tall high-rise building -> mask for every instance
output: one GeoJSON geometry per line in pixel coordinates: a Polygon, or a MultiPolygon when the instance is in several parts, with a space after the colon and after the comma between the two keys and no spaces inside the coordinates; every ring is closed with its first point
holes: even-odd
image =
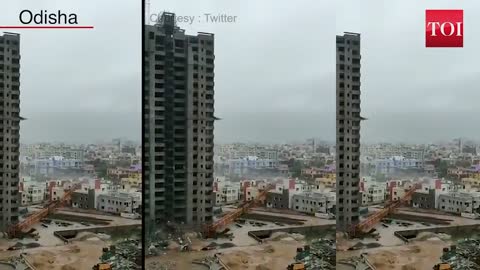
{"type": "Polygon", "coordinates": [[[11,33],[5,33],[0,38],[0,102],[1,106],[0,115],[1,119],[0,124],[0,214],[0,231],[4,231],[10,225],[17,222],[19,213],[18,208],[20,204],[19,187],[19,148],[20,108],[20,35],[11,33]]]}
{"type": "Polygon", "coordinates": [[[360,45],[360,34],[346,32],[342,35],[336,36],[336,143],[337,147],[336,156],[337,200],[337,229],[343,231],[348,230],[359,221],[359,208],[361,201],[361,197],[359,185],[360,177],[360,123],[362,119],[360,115],[360,45]]]}
{"type": "Polygon", "coordinates": [[[149,227],[169,221],[178,224],[201,225],[212,221],[214,198],[213,190],[214,104],[214,34],[200,33],[194,36],[187,34],[175,24],[175,13],[163,13],[157,24],[145,26],[145,71],[144,110],[145,124],[144,128],[145,174],[145,215],[149,227]]]}

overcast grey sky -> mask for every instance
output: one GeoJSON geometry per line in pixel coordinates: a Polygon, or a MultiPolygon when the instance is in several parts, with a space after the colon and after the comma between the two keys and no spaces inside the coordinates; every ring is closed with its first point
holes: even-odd
{"type": "Polygon", "coordinates": [[[334,1],[271,1],[180,1],[176,0],[162,1],[151,0],[150,13],[157,13],[163,11],[175,12],[178,16],[197,16],[193,24],[179,23],[190,35],[200,31],[215,33],[215,114],[223,120],[216,121],[215,132],[216,142],[246,141],[279,142],[316,136],[334,138],[335,117],[334,113],[335,99],[335,28],[334,1]],[[205,22],[204,13],[237,15],[236,23],[217,23],[205,22]]]}
{"type": "Polygon", "coordinates": [[[480,26],[480,2],[473,0],[456,1],[434,0],[419,1],[415,0],[366,0],[362,1],[348,0],[337,1],[336,32],[340,34],[344,31],[358,32],[362,34],[362,114],[370,119],[362,124],[362,138],[366,141],[412,141],[424,142],[450,139],[456,137],[466,137],[480,140],[480,127],[475,119],[480,112],[479,102],[480,98],[480,55],[478,51],[480,39],[476,28],[480,26]],[[464,48],[425,48],[425,9],[464,9],[464,48]]]}
{"type": "Polygon", "coordinates": [[[82,1],[66,0],[62,1],[48,0],[24,0],[22,1],[3,1],[0,11],[1,25],[20,25],[18,17],[21,10],[28,9],[35,13],[44,10],[51,12],[76,13],[79,25],[94,25],[95,30],[3,30],[21,33],[21,115],[29,119],[21,124],[21,142],[54,141],[77,142],[94,142],[98,140],[107,140],[117,137],[125,137],[140,141],[141,130],[141,1],[88,0],[82,1]]]}
{"type": "Polygon", "coordinates": [[[475,26],[480,26],[480,4],[473,0],[457,1],[431,0],[427,1],[407,0],[386,1],[382,0],[298,1],[243,1],[239,2],[201,1],[151,1],[150,14],[168,10],[182,16],[196,16],[194,23],[178,23],[192,35],[198,31],[213,32],[216,36],[216,81],[215,106],[217,116],[224,119],[217,122],[215,134],[218,142],[233,141],[280,141],[317,137],[333,140],[335,133],[335,35],[345,31],[360,32],[362,36],[362,114],[370,119],[362,124],[362,138],[363,142],[387,141],[426,142],[462,136],[480,140],[480,127],[471,121],[480,111],[477,105],[480,95],[478,88],[480,57],[476,49],[480,43],[480,37],[474,32],[475,26]],[[425,9],[445,9],[450,8],[465,9],[465,48],[427,49],[424,44],[425,9]],[[204,13],[237,15],[236,23],[207,23],[204,13]]]}

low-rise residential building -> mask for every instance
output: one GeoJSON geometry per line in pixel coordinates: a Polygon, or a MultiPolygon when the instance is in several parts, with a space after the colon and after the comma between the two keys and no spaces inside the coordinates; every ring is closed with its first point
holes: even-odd
{"type": "Polygon", "coordinates": [[[310,214],[321,213],[334,213],[335,203],[336,205],[335,193],[331,192],[319,193],[321,192],[304,192],[306,193],[297,194],[293,195],[292,200],[292,209],[297,211],[310,214]]]}
{"type": "Polygon", "coordinates": [[[362,196],[362,205],[370,205],[383,203],[385,201],[386,193],[386,187],[387,186],[383,185],[372,184],[365,187],[361,190],[362,196]]]}
{"type": "Polygon", "coordinates": [[[435,197],[436,191],[437,190],[429,188],[428,190],[419,190],[415,192],[412,196],[412,205],[414,208],[429,209],[436,209],[436,195],[435,197]]]}
{"type": "Polygon", "coordinates": [[[21,194],[21,204],[23,205],[27,205],[38,204],[43,203],[46,198],[46,185],[39,182],[32,181],[31,178],[27,177],[22,177],[19,184],[19,191],[21,194]]]}
{"type": "Polygon", "coordinates": [[[89,189],[88,191],[82,190],[74,191],[72,194],[72,200],[71,198],[72,207],[76,208],[87,209],[96,209],[95,206],[95,189],[89,189]]]}
{"type": "Polygon", "coordinates": [[[336,188],[336,179],[334,178],[316,178],[315,180],[315,184],[317,187],[317,189],[323,189],[327,188],[334,189],[336,188]]]}
{"type": "Polygon", "coordinates": [[[274,190],[267,192],[266,205],[266,207],[272,208],[283,209],[289,209],[290,202],[289,193],[289,189],[283,189],[281,190],[274,190]]]}
{"type": "Polygon", "coordinates": [[[439,195],[439,210],[451,213],[455,213],[459,214],[464,213],[480,213],[480,193],[451,192],[439,195]]]}
{"type": "Polygon", "coordinates": [[[223,177],[221,178],[217,177],[214,182],[213,187],[214,187],[213,192],[215,195],[215,205],[224,205],[236,203],[240,200],[241,190],[241,186],[240,182],[232,182],[227,180],[223,177]]]}
{"type": "Polygon", "coordinates": [[[423,168],[423,161],[416,159],[409,159],[402,156],[393,156],[388,158],[378,159],[374,159],[367,157],[362,158],[362,171],[371,174],[380,174],[389,175],[404,171],[411,170],[419,170],[423,168]]]}
{"type": "Polygon", "coordinates": [[[97,210],[102,211],[109,213],[119,214],[124,213],[132,213],[138,209],[141,204],[141,194],[134,194],[127,192],[109,192],[111,193],[101,194],[98,197],[98,203],[97,210]]]}
{"type": "Polygon", "coordinates": [[[480,179],[474,178],[462,178],[462,180],[461,181],[464,186],[467,186],[471,188],[480,188],[480,179]]]}
{"type": "Polygon", "coordinates": [[[466,169],[465,172],[467,176],[467,178],[480,179],[480,164],[479,164],[471,166],[469,169],[466,169]]]}
{"type": "Polygon", "coordinates": [[[311,168],[302,169],[302,176],[313,179],[318,178],[336,179],[336,169],[335,164],[331,164],[326,166],[322,168],[311,167],[311,168]]]}

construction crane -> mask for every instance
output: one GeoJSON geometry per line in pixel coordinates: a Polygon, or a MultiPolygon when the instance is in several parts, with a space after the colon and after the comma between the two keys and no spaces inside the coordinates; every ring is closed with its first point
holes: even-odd
{"type": "Polygon", "coordinates": [[[67,202],[71,201],[72,194],[79,186],[73,186],[68,190],[67,189],[63,197],[58,200],[50,202],[46,207],[39,211],[32,214],[22,221],[18,223],[14,224],[7,229],[7,233],[9,237],[14,238],[21,234],[24,231],[33,225],[39,222],[44,218],[46,218],[48,214],[53,212],[58,208],[64,206],[67,202]]]}
{"type": "Polygon", "coordinates": [[[371,215],[361,222],[355,225],[353,225],[350,231],[350,236],[354,237],[370,232],[375,226],[377,224],[384,218],[389,214],[394,212],[398,207],[405,203],[409,201],[416,190],[422,186],[420,184],[416,184],[407,191],[403,197],[398,200],[389,202],[384,208],[377,212],[371,215]]]}
{"type": "Polygon", "coordinates": [[[211,224],[206,225],[204,229],[204,235],[206,238],[210,238],[215,237],[218,230],[224,228],[230,224],[235,220],[241,216],[246,213],[253,207],[261,202],[265,201],[268,191],[274,188],[276,186],[271,184],[262,189],[255,199],[246,202],[234,211],[227,214],[215,222],[211,224]]]}

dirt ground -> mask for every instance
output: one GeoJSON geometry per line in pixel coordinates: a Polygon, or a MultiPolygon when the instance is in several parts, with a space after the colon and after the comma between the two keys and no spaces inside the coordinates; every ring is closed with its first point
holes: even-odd
{"type": "MultiPolygon", "coordinates": [[[[293,258],[296,254],[297,247],[302,247],[305,243],[302,241],[298,241],[290,237],[285,237],[284,239],[276,241],[267,241],[261,245],[236,247],[207,251],[202,251],[180,252],[177,250],[166,251],[166,253],[160,256],[152,257],[146,259],[146,269],[151,270],[156,269],[156,266],[162,265],[166,265],[173,269],[180,270],[191,269],[191,262],[209,256],[220,253],[218,257],[224,263],[232,270],[271,270],[286,269],[286,266],[294,262],[293,258]]],[[[208,242],[203,242],[204,247],[208,242]]]]}
{"type": "Polygon", "coordinates": [[[232,270],[240,270],[244,269],[249,270],[269,270],[286,269],[286,266],[294,262],[294,257],[296,254],[297,247],[301,247],[305,244],[294,240],[286,241],[282,240],[280,241],[268,241],[267,243],[257,246],[251,247],[233,248],[223,251],[219,258],[232,270]]]}
{"type": "MultiPolygon", "coordinates": [[[[99,263],[99,258],[102,254],[102,248],[108,246],[108,243],[92,236],[89,237],[84,235],[83,234],[82,241],[74,241],[71,243],[66,245],[42,247],[13,251],[7,251],[5,250],[0,252],[0,260],[5,260],[11,257],[19,256],[23,252],[27,260],[38,270],[80,270],[91,269],[94,264],[99,263]]],[[[8,245],[9,246],[13,243],[9,240],[8,245]]]]}
{"type": "Polygon", "coordinates": [[[440,257],[442,254],[444,246],[448,248],[449,244],[441,240],[435,240],[415,241],[405,245],[392,247],[384,247],[360,250],[352,251],[337,251],[337,261],[355,256],[360,256],[361,253],[366,254],[367,259],[376,267],[376,270],[420,270],[431,269],[435,264],[440,263],[440,257]]]}
{"type": "Polygon", "coordinates": [[[93,241],[88,241],[76,242],[64,246],[32,249],[30,250],[26,250],[27,255],[26,256],[27,260],[38,270],[76,270],[91,269],[94,264],[99,263],[99,258],[102,254],[102,248],[107,245],[102,240],[97,240],[93,241]]]}
{"type": "Polygon", "coordinates": [[[440,263],[440,257],[442,254],[442,249],[448,246],[448,244],[440,240],[428,240],[426,241],[417,241],[407,245],[382,249],[378,251],[370,251],[367,256],[368,260],[379,270],[385,269],[394,270],[418,270],[431,269],[435,264],[440,263]]]}

